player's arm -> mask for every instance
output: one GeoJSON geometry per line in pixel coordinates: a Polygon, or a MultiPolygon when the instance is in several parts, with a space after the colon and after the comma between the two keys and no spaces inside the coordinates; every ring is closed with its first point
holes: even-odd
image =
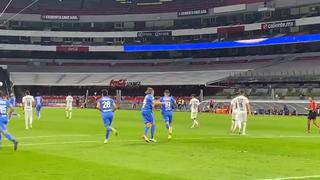
{"type": "Polygon", "coordinates": [[[100,103],[98,100],[96,107],[96,109],[100,111],[101,108],[100,103]]]}
{"type": "Polygon", "coordinates": [[[231,104],[229,108],[229,114],[232,114],[233,106],[233,104],[231,104]]]}
{"type": "Polygon", "coordinates": [[[7,106],[8,108],[8,113],[10,119],[11,117],[11,116],[14,111],[14,109],[12,105],[8,102],[7,106]]]}
{"type": "Polygon", "coordinates": [[[36,99],[32,98],[32,107],[35,107],[35,100],[36,99]]]}
{"type": "Polygon", "coordinates": [[[114,106],[113,111],[114,113],[118,108],[119,110],[119,107],[114,101],[113,104],[113,108],[114,106]]]}
{"type": "Polygon", "coordinates": [[[248,112],[249,115],[251,115],[251,107],[249,103],[246,104],[246,105],[248,112]]]}

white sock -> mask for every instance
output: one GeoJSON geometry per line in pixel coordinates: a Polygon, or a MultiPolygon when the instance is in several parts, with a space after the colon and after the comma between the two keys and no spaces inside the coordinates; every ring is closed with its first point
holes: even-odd
{"type": "Polygon", "coordinates": [[[27,130],[29,127],[28,128],[29,124],[28,120],[29,119],[25,118],[25,125],[27,130]]]}
{"type": "Polygon", "coordinates": [[[243,122],[243,125],[242,134],[245,134],[246,132],[246,126],[247,126],[246,122],[243,122]]]}
{"type": "Polygon", "coordinates": [[[232,120],[232,122],[231,126],[230,131],[233,131],[235,124],[234,120],[232,120]]]}
{"type": "Polygon", "coordinates": [[[194,120],[194,122],[196,125],[197,127],[199,124],[197,120],[196,120],[194,120]]]}

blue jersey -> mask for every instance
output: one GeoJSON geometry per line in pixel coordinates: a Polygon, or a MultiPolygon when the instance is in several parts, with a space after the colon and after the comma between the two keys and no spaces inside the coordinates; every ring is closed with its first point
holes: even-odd
{"type": "Polygon", "coordinates": [[[42,106],[43,100],[42,96],[36,96],[35,98],[36,106],[42,106]]]}
{"type": "Polygon", "coordinates": [[[146,95],[143,102],[142,111],[148,111],[152,112],[153,108],[153,103],[154,99],[153,95],[147,94],[149,95],[146,95]]]}
{"type": "Polygon", "coordinates": [[[0,99],[0,122],[7,122],[9,117],[8,113],[8,109],[11,107],[12,107],[9,101],[5,100],[1,98],[0,99]]]}
{"type": "Polygon", "coordinates": [[[113,112],[114,108],[115,108],[114,105],[114,100],[108,97],[103,97],[99,99],[100,107],[100,111],[103,113],[113,112]]]}
{"type": "Polygon", "coordinates": [[[174,108],[174,105],[176,101],[172,96],[165,96],[160,98],[160,102],[162,103],[161,107],[161,111],[164,112],[172,112],[174,108]]]}
{"type": "Polygon", "coordinates": [[[16,105],[16,97],[12,96],[11,98],[10,96],[9,102],[12,107],[15,107],[16,105]]]}

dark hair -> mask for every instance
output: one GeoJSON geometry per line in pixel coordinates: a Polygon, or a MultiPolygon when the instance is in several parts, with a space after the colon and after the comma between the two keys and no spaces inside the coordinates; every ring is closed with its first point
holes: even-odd
{"type": "Polygon", "coordinates": [[[4,92],[0,90],[0,96],[1,98],[5,96],[4,92]]]}
{"type": "Polygon", "coordinates": [[[40,96],[40,93],[38,92],[35,94],[38,96],[40,96]]]}
{"type": "Polygon", "coordinates": [[[170,94],[170,92],[167,88],[164,92],[166,94],[170,94]]]}
{"type": "Polygon", "coordinates": [[[154,89],[150,87],[149,86],[145,92],[145,94],[151,94],[152,92],[153,90],[154,92],[154,89]]]}
{"type": "Polygon", "coordinates": [[[191,94],[191,97],[196,97],[196,94],[191,94]]]}
{"type": "Polygon", "coordinates": [[[68,92],[68,96],[71,96],[71,92],[68,92]]]}
{"type": "Polygon", "coordinates": [[[30,95],[30,91],[28,90],[26,90],[25,93],[25,95],[30,95]]]}
{"type": "Polygon", "coordinates": [[[106,89],[102,89],[101,93],[102,91],[102,96],[108,96],[108,90],[106,89]]]}
{"type": "Polygon", "coordinates": [[[243,90],[239,90],[239,94],[242,95],[246,94],[245,93],[245,91],[243,90]]]}

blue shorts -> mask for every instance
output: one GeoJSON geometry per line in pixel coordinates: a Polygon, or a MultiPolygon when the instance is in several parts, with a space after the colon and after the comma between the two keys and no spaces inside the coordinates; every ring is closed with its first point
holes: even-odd
{"type": "Polygon", "coordinates": [[[105,127],[111,126],[113,120],[114,114],[113,112],[105,112],[107,113],[102,113],[102,119],[104,124],[104,128],[105,127]]]}
{"type": "Polygon", "coordinates": [[[142,114],[143,120],[145,124],[148,123],[154,123],[154,116],[152,112],[150,111],[142,111],[142,114]]]}
{"type": "Polygon", "coordinates": [[[167,122],[171,123],[172,121],[173,116],[173,112],[162,112],[162,115],[165,122],[167,122]]]}
{"type": "Polygon", "coordinates": [[[7,130],[7,123],[9,122],[0,120],[0,132],[7,130]]]}
{"type": "Polygon", "coordinates": [[[41,110],[42,106],[41,105],[37,105],[36,107],[36,111],[40,112],[39,111],[41,110]]]}

